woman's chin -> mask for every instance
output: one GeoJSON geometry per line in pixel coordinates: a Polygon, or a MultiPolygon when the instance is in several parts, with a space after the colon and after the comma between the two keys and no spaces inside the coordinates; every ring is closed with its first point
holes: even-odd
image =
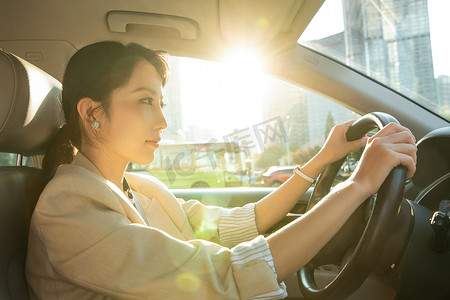
{"type": "Polygon", "coordinates": [[[137,159],[132,160],[130,161],[136,164],[139,164],[144,165],[151,164],[154,160],[154,155],[153,153],[150,155],[148,155],[144,157],[140,157],[139,159],[137,159]]]}

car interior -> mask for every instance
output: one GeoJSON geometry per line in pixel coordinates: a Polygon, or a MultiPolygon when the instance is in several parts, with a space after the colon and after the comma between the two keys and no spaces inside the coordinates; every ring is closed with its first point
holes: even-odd
{"type": "MultiPolygon", "coordinates": [[[[139,43],[149,48],[165,50],[172,56],[217,62],[238,45],[255,48],[263,55],[266,74],[288,84],[298,86],[338,104],[361,117],[358,122],[359,136],[393,121],[408,127],[417,139],[417,170],[413,178],[406,178],[400,167],[387,180],[376,196],[368,199],[354,214],[340,231],[311,262],[286,282],[290,299],[448,299],[450,292],[450,249],[449,245],[450,211],[450,117],[427,107],[416,99],[337,60],[314,49],[297,42],[326,0],[286,0],[280,1],[258,0],[168,0],[30,1],[13,1],[1,0],[0,25],[0,152],[11,155],[13,163],[0,167],[0,299],[29,299],[24,271],[29,222],[44,181],[40,169],[41,158],[64,122],[60,96],[62,79],[66,62],[77,50],[88,44],[103,40],[139,43]]],[[[208,205],[238,206],[257,201],[275,189],[261,186],[234,188],[184,188],[172,189],[175,195],[186,200],[197,199],[208,205]]],[[[340,160],[321,173],[317,183],[299,201],[292,211],[272,231],[299,217],[328,193],[344,161],[340,160]]],[[[218,113],[198,109],[198,115],[218,113]]]]}
{"type": "MultiPolygon", "coordinates": [[[[1,79],[1,117],[2,121],[1,138],[1,151],[16,153],[28,156],[40,154],[44,152],[64,120],[59,100],[61,85],[58,81],[41,70],[20,58],[4,51],[0,51],[1,79]]],[[[43,178],[39,169],[20,165],[20,161],[17,166],[1,166],[0,171],[1,208],[1,235],[4,239],[1,248],[1,299],[28,299],[28,294],[24,271],[29,222],[37,199],[35,191],[39,191],[43,178]]]]}

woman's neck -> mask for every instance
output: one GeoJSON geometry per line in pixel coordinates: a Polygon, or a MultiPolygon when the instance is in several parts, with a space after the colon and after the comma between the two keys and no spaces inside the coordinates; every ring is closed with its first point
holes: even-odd
{"type": "Polygon", "coordinates": [[[104,149],[100,149],[92,146],[88,146],[86,147],[82,147],[81,151],[95,166],[99,171],[104,178],[116,185],[119,189],[123,191],[123,175],[127,165],[129,162],[114,156],[110,151],[104,151],[104,149]]]}

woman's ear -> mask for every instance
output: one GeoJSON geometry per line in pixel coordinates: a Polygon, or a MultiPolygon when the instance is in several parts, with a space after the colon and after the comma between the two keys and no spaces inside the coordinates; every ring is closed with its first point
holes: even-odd
{"type": "Polygon", "coordinates": [[[77,110],[79,114],[81,122],[82,123],[86,126],[91,126],[92,122],[98,121],[94,113],[101,105],[100,103],[95,101],[90,98],[86,97],[79,99],[77,106],[77,110]]]}

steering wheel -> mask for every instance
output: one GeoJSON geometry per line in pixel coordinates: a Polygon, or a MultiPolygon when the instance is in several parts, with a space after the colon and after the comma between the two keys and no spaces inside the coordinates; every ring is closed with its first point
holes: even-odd
{"type": "MultiPolygon", "coordinates": [[[[397,165],[391,172],[381,186],[376,196],[375,204],[366,225],[362,226],[363,230],[362,234],[353,253],[334,279],[324,288],[318,288],[314,279],[314,270],[332,256],[332,251],[326,249],[330,243],[342,243],[333,238],[310,262],[298,271],[298,281],[300,289],[306,298],[335,299],[345,299],[358,289],[367,277],[376,267],[379,258],[393,228],[402,201],[406,177],[406,167],[397,165]]],[[[363,116],[351,125],[346,135],[348,141],[357,140],[374,128],[382,128],[390,122],[400,123],[393,117],[385,113],[375,112],[363,116]]],[[[346,157],[328,166],[320,175],[308,202],[307,211],[329,193],[332,183],[346,157]]],[[[347,230],[347,235],[356,235],[351,230],[347,230]]],[[[343,227],[353,222],[351,217],[343,227]]]]}

